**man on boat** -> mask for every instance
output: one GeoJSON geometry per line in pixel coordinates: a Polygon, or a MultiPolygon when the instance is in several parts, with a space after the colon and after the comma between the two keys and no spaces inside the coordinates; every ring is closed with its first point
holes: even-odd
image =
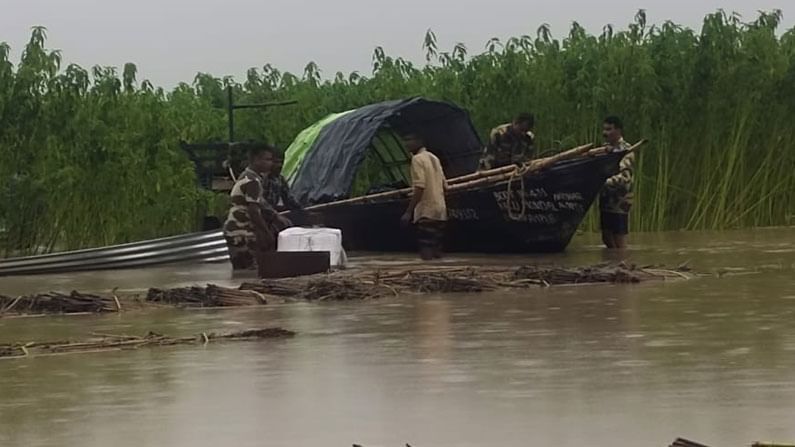
{"type": "MultiPolygon", "coordinates": [[[[629,232],[629,213],[632,205],[633,195],[633,177],[634,153],[629,152],[620,161],[618,174],[608,178],[600,194],[600,220],[603,242],[608,249],[622,249],[626,247],[626,239],[629,232]]],[[[609,152],[617,152],[626,151],[631,147],[623,138],[623,124],[620,118],[613,116],[609,116],[603,122],[603,137],[609,152]]]]}
{"type": "MultiPolygon", "coordinates": [[[[266,178],[265,192],[267,202],[271,204],[276,210],[281,211],[287,210],[292,211],[302,211],[303,208],[291,192],[289,185],[282,174],[282,170],[284,161],[284,154],[279,150],[275,155],[272,169],[270,173],[266,178]]],[[[290,221],[284,217],[283,222],[291,225],[290,221]]]]}
{"type": "Polygon", "coordinates": [[[269,251],[275,251],[279,226],[285,223],[265,197],[265,177],[272,171],[275,151],[272,147],[262,144],[250,146],[248,153],[248,166],[237,180],[230,194],[231,206],[223,230],[229,251],[230,259],[234,270],[255,269],[262,254],[269,251]]]}
{"type": "Polygon", "coordinates": [[[413,192],[408,208],[402,217],[402,221],[406,226],[412,222],[416,225],[418,236],[418,242],[421,259],[428,260],[442,257],[442,245],[447,215],[445,192],[447,188],[447,182],[439,159],[425,148],[424,142],[420,136],[412,134],[403,137],[405,147],[412,154],[410,170],[413,192]]]}
{"type": "Polygon", "coordinates": [[[481,168],[488,169],[496,168],[512,164],[520,164],[537,157],[534,142],[535,137],[532,131],[534,126],[534,116],[529,113],[521,113],[514,118],[512,122],[495,127],[491,132],[489,142],[485,150],[481,168]]]}

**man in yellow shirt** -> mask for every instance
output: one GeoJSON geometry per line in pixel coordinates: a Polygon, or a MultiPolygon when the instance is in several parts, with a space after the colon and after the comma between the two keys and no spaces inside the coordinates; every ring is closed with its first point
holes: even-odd
{"type": "Polygon", "coordinates": [[[412,222],[416,225],[418,234],[418,242],[421,259],[426,260],[440,258],[442,254],[444,230],[447,219],[447,211],[445,197],[447,182],[439,160],[434,154],[427,150],[421,137],[417,135],[411,134],[403,137],[405,147],[412,154],[411,163],[411,176],[413,192],[408,208],[402,217],[402,222],[407,225],[412,222]]]}

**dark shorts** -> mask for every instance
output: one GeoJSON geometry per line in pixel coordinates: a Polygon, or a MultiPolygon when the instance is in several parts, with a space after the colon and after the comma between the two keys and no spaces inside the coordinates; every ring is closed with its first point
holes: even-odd
{"type": "Polygon", "coordinates": [[[441,250],[446,222],[426,219],[422,219],[416,223],[419,249],[428,249],[441,250]]]}
{"type": "Polygon", "coordinates": [[[253,237],[249,238],[240,236],[234,237],[225,236],[227,247],[229,252],[230,260],[234,270],[247,270],[256,269],[257,266],[256,259],[259,248],[256,241],[253,237]]]}
{"type": "Polygon", "coordinates": [[[614,213],[602,211],[600,213],[600,226],[602,231],[618,235],[627,235],[629,232],[629,218],[628,214],[614,213]]]}
{"type": "Polygon", "coordinates": [[[234,270],[256,270],[258,265],[258,261],[264,253],[276,250],[275,240],[258,241],[255,237],[234,236],[236,237],[225,236],[227,246],[231,263],[234,270]]]}

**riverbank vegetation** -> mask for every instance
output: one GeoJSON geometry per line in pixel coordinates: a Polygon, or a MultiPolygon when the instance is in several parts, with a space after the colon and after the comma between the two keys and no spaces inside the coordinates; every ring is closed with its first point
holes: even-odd
{"type": "Polygon", "coordinates": [[[323,77],[315,63],[309,63],[301,76],[283,72],[269,65],[249,70],[245,79],[220,78],[204,73],[168,91],[138,78],[136,66],[85,68],[61,64],[61,52],[47,49],[45,29],[35,28],[18,64],[11,63],[8,45],[0,45],[0,253],[42,251],[103,245],[179,233],[195,228],[197,207],[211,198],[196,188],[193,166],[179,149],[178,141],[222,141],[225,134],[225,87],[231,84],[240,103],[298,99],[298,105],[263,111],[245,111],[237,116],[237,138],[267,140],[285,147],[301,129],[328,114],[383,100],[418,95],[455,102],[468,109],[481,136],[519,111],[531,110],[536,116],[538,141],[543,148],[552,150],[600,140],[598,123],[606,114],[618,114],[625,118],[628,139],[650,139],[639,158],[633,224],[634,230],[713,229],[791,224],[795,208],[795,30],[779,30],[781,12],[762,13],[751,22],[720,11],[705,17],[700,33],[669,22],[650,26],[642,10],[624,31],[607,25],[600,34],[590,34],[575,22],[564,38],[554,39],[548,26],[541,26],[536,33],[503,41],[491,39],[482,52],[457,45],[448,52],[437,47],[435,35],[429,31],[423,45],[427,63],[419,66],[375,48],[371,74],[343,73],[323,77]]]}

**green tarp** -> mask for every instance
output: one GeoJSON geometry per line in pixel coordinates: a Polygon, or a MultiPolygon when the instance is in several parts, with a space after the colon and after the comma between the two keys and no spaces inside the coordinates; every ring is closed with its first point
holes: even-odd
{"type": "Polygon", "coordinates": [[[439,157],[446,175],[451,177],[476,171],[482,146],[466,111],[452,104],[415,97],[372,104],[342,113],[327,116],[300,133],[288,150],[284,170],[296,198],[304,205],[328,202],[380,190],[398,188],[407,184],[409,157],[396,135],[412,132],[422,135],[431,151],[439,157]]]}
{"type": "MultiPolygon", "coordinates": [[[[408,185],[409,179],[408,167],[409,163],[408,155],[402,146],[399,137],[390,129],[380,129],[374,139],[362,165],[358,170],[353,187],[353,196],[366,194],[373,186],[401,183],[408,185]]],[[[285,160],[282,174],[291,182],[298,171],[304,159],[314,144],[321,130],[328,124],[353,110],[331,114],[327,116],[300,132],[285,152],[285,160]]]]}
{"type": "Polygon", "coordinates": [[[286,150],[283,170],[283,174],[288,181],[288,183],[292,183],[296,174],[309,150],[313,145],[323,127],[340,117],[353,111],[351,110],[343,112],[330,114],[300,132],[295,139],[286,150]]]}

